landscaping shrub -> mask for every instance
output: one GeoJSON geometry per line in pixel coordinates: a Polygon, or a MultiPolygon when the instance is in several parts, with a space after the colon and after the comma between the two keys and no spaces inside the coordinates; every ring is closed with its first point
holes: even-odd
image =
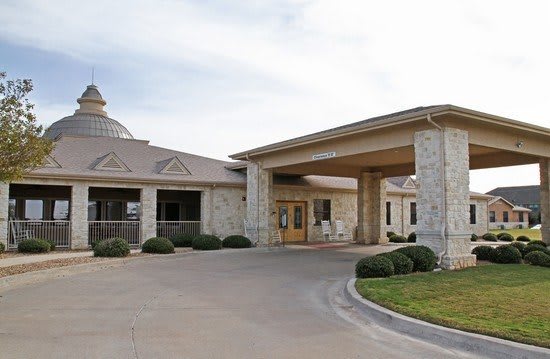
{"type": "Polygon", "coordinates": [[[96,245],[103,239],[98,239],[96,240],[91,242],[91,249],[94,250],[96,245]]]}
{"type": "Polygon", "coordinates": [[[472,234],[471,237],[471,241],[475,241],[473,242],[477,241],[478,237],[476,234],[472,234]]]}
{"type": "Polygon", "coordinates": [[[55,251],[56,249],[56,244],[54,240],[50,239],[46,240],[45,241],[49,243],[50,247],[50,251],[55,251]]]}
{"type": "Polygon", "coordinates": [[[5,249],[5,245],[4,244],[0,242],[0,254],[4,253],[5,249]]]}
{"type": "Polygon", "coordinates": [[[388,277],[394,274],[394,267],[392,262],[390,259],[383,256],[375,256],[373,257],[367,257],[360,260],[358,262],[355,269],[357,278],[369,278],[388,277]]]}
{"type": "Polygon", "coordinates": [[[96,257],[127,257],[130,253],[130,247],[128,243],[125,239],[121,238],[111,238],[107,239],[103,239],[96,242],[93,248],[95,258],[96,257]]]}
{"type": "Polygon", "coordinates": [[[178,234],[173,236],[169,239],[175,247],[191,247],[194,236],[189,234],[178,234]]]}
{"type": "Polygon", "coordinates": [[[521,263],[522,256],[519,250],[513,246],[509,245],[502,245],[495,248],[490,252],[489,257],[490,261],[494,263],[510,264],[513,263],[521,263]]]}
{"type": "Polygon", "coordinates": [[[50,251],[50,244],[46,241],[42,239],[26,239],[19,242],[18,247],[18,251],[22,253],[42,253],[50,251]]]}
{"type": "Polygon", "coordinates": [[[547,248],[543,246],[536,244],[534,245],[528,245],[524,248],[523,253],[524,258],[528,253],[530,253],[536,251],[540,251],[546,254],[550,255],[550,249],[547,248]]]}
{"type": "Polygon", "coordinates": [[[499,239],[497,240],[509,242],[513,242],[514,241],[514,237],[508,233],[501,233],[501,235],[496,237],[499,239]]]}
{"type": "Polygon", "coordinates": [[[196,250],[217,250],[221,249],[222,241],[217,237],[213,235],[200,235],[196,237],[195,237],[192,242],[192,248],[196,250]]]}
{"type": "Polygon", "coordinates": [[[394,235],[397,234],[391,231],[387,231],[386,236],[387,234],[387,238],[389,238],[394,235]]]}
{"type": "Polygon", "coordinates": [[[390,259],[394,267],[394,274],[398,275],[402,275],[411,273],[414,265],[411,259],[401,253],[395,252],[388,252],[384,253],[378,254],[378,256],[382,256],[390,259]]]}
{"type": "Polygon", "coordinates": [[[394,251],[403,254],[413,261],[413,271],[416,272],[418,271],[423,272],[432,271],[435,267],[437,260],[434,252],[429,248],[425,246],[416,246],[412,246],[400,248],[394,251]]]}
{"type": "Polygon", "coordinates": [[[492,233],[488,232],[489,233],[485,233],[482,237],[485,241],[489,241],[496,242],[498,240],[496,235],[492,233]]]}
{"type": "Polygon", "coordinates": [[[545,247],[547,247],[547,244],[541,240],[533,240],[529,242],[528,245],[539,245],[545,247]]]}
{"type": "Polygon", "coordinates": [[[530,242],[530,238],[529,237],[524,235],[521,235],[517,237],[516,240],[522,242],[530,242]]]}
{"type": "Polygon", "coordinates": [[[415,243],[416,241],[416,234],[415,232],[411,232],[408,236],[407,238],[407,242],[411,243],[415,243]]]}
{"type": "Polygon", "coordinates": [[[526,244],[521,242],[515,241],[510,244],[511,245],[518,249],[522,255],[523,256],[525,255],[524,250],[525,252],[526,244]]]}
{"type": "Polygon", "coordinates": [[[500,237],[507,234],[507,232],[501,232],[496,235],[497,236],[497,240],[498,239],[502,238],[500,237]]]}
{"type": "Polygon", "coordinates": [[[473,249],[471,253],[476,255],[477,259],[480,260],[488,260],[490,259],[490,255],[494,248],[490,246],[478,246],[473,249]]]}
{"type": "Polygon", "coordinates": [[[524,259],[526,263],[528,263],[533,265],[546,267],[550,267],[550,255],[547,254],[541,251],[534,251],[527,254],[524,259]]]}
{"type": "Polygon", "coordinates": [[[222,246],[226,248],[250,248],[252,244],[250,240],[247,237],[239,235],[231,235],[225,238],[224,238],[222,242],[222,246]]]}
{"type": "Polygon", "coordinates": [[[389,242],[396,243],[405,243],[407,242],[407,238],[401,235],[394,234],[393,236],[389,237],[389,242]]]}
{"type": "Polygon", "coordinates": [[[143,243],[142,248],[142,252],[146,253],[163,254],[167,254],[174,253],[174,245],[169,239],[161,237],[152,237],[143,243]]]}

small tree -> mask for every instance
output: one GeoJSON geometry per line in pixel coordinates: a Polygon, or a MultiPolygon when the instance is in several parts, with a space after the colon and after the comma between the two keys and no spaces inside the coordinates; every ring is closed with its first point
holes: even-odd
{"type": "Polygon", "coordinates": [[[32,112],[33,106],[26,97],[33,90],[33,85],[30,79],[5,80],[6,72],[0,72],[0,182],[8,182],[22,178],[24,174],[42,165],[45,158],[52,150],[54,146],[53,142],[42,137],[43,127],[36,123],[36,117],[32,112]]]}

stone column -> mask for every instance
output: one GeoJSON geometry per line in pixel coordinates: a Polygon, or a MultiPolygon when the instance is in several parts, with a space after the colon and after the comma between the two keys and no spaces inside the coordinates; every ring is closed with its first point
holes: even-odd
{"type": "Polygon", "coordinates": [[[475,265],[476,257],[471,255],[470,246],[469,213],[469,164],[468,135],[467,131],[451,128],[445,128],[441,130],[434,129],[417,132],[414,136],[416,176],[418,184],[416,199],[417,207],[417,244],[429,246],[441,259],[441,266],[446,269],[456,269],[475,265]]]}
{"type": "Polygon", "coordinates": [[[8,249],[9,211],[9,184],[7,183],[0,182],[0,243],[4,244],[6,250],[8,249]]]}
{"type": "Polygon", "coordinates": [[[201,234],[213,234],[212,230],[213,210],[212,206],[213,194],[213,188],[209,188],[201,191],[201,234]]]}
{"type": "Polygon", "coordinates": [[[360,243],[374,244],[387,242],[385,233],[382,233],[385,228],[385,221],[383,225],[381,220],[385,220],[385,215],[382,215],[382,212],[385,207],[386,197],[386,183],[380,172],[374,173],[361,173],[361,177],[358,180],[358,186],[357,203],[358,217],[357,242],[360,243]]]}
{"type": "Polygon", "coordinates": [[[71,213],[70,217],[71,225],[71,249],[84,249],[88,248],[88,206],[89,186],[83,182],[76,182],[72,187],[70,209],[71,213]]]}
{"type": "Polygon", "coordinates": [[[153,186],[146,186],[141,189],[141,193],[140,197],[141,201],[141,243],[152,237],[156,237],[156,224],[157,192],[157,188],[153,186]]]}
{"type": "Polygon", "coordinates": [[[546,244],[550,245],[550,158],[545,158],[540,160],[539,166],[540,166],[540,202],[541,223],[542,239],[546,244]]]}
{"type": "Polygon", "coordinates": [[[275,202],[273,198],[273,180],[272,171],[262,169],[260,164],[252,162],[247,165],[247,222],[252,234],[250,239],[253,243],[257,241],[259,246],[268,244],[269,239],[271,232],[275,230],[275,202]]]}

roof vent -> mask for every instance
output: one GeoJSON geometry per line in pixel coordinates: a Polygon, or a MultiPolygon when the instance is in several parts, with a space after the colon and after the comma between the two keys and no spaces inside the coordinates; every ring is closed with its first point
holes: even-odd
{"type": "Polygon", "coordinates": [[[112,152],[102,158],[100,161],[94,168],[96,170],[111,171],[130,172],[130,170],[114,152],[112,152]]]}
{"type": "Polygon", "coordinates": [[[191,174],[189,171],[177,157],[173,157],[168,163],[159,173],[164,174],[174,174],[185,175],[189,175],[191,174]]]}
{"type": "Polygon", "coordinates": [[[415,189],[416,187],[415,183],[414,182],[410,176],[405,182],[402,187],[403,188],[415,189]]]}
{"type": "Polygon", "coordinates": [[[47,168],[61,168],[61,166],[54,158],[49,155],[47,155],[44,159],[44,161],[42,167],[47,168]]]}

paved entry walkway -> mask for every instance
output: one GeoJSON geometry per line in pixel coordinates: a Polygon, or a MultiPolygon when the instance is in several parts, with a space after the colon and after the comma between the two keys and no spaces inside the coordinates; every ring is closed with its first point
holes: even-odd
{"type": "Polygon", "coordinates": [[[231,250],[170,256],[134,261],[123,267],[70,276],[36,284],[2,291],[0,295],[0,344],[2,358],[192,358],[437,358],[468,357],[463,353],[455,352],[386,330],[364,321],[341,296],[341,291],[348,278],[353,275],[355,262],[366,254],[363,249],[348,246],[341,249],[320,249],[286,248],[231,250]]]}

